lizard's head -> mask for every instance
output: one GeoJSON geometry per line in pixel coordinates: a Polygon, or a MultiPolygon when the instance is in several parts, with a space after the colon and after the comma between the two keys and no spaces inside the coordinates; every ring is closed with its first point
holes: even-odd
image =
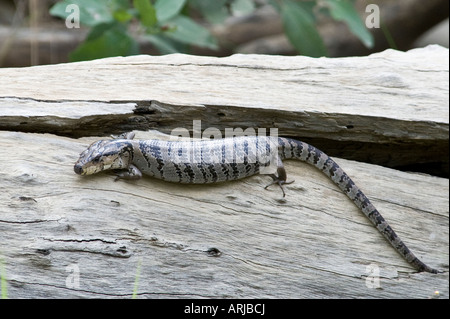
{"type": "Polygon", "coordinates": [[[74,166],[75,173],[82,175],[89,175],[97,173],[101,171],[112,169],[124,169],[128,167],[132,160],[133,154],[133,148],[132,143],[128,140],[101,140],[93,143],[84,151],[81,154],[74,166]]]}

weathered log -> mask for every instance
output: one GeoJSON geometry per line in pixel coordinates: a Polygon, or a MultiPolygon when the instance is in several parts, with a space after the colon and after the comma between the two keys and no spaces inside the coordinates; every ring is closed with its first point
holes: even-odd
{"type": "MultiPolygon", "coordinates": [[[[287,198],[282,201],[279,189],[263,190],[269,178],[258,176],[241,181],[211,185],[190,186],[167,183],[149,178],[133,182],[115,182],[112,173],[81,178],[73,173],[73,164],[78,155],[95,137],[78,140],[46,134],[0,132],[0,147],[9,151],[7,160],[2,157],[2,191],[0,195],[0,231],[1,251],[8,280],[8,293],[11,298],[131,297],[138,264],[140,264],[139,297],[186,297],[355,298],[432,298],[437,289],[443,297],[448,297],[448,273],[436,275],[415,272],[392,248],[344,194],[322,174],[305,164],[293,161],[285,163],[289,176],[297,182],[287,187],[287,198]]],[[[448,266],[448,180],[434,177],[396,171],[377,166],[337,159],[339,163],[354,178],[413,251],[430,265],[446,271],[448,266]]],[[[137,132],[142,139],[150,136],[137,132]]]]}
{"type": "Polygon", "coordinates": [[[363,215],[328,178],[309,165],[294,161],[285,162],[289,178],[297,182],[287,186],[287,197],[283,199],[278,188],[263,189],[270,179],[264,176],[256,176],[240,181],[210,185],[179,185],[148,178],[137,181],[114,181],[114,174],[105,173],[82,177],[73,173],[73,165],[79,154],[92,141],[123,130],[136,130],[137,138],[167,137],[140,131],[155,128],[166,133],[177,127],[192,128],[192,120],[202,120],[203,128],[278,127],[280,135],[317,137],[329,143],[371,143],[375,145],[410,143],[419,149],[420,142],[448,143],[448,50],[436,46],[404,53],[389,51],[364,58],[316,59],[301,57],[234,56],[224,59],[176,55],[157,57],[142,56],[18,69],[0,69],[0,172],[0,259],[6,274],[9,298],[131,297],[139,268],[137,295],[143,298],[223,297],[316,298],[419,298],[448,297],[449,180],[336,158],[338,162],[362,189],[411,249],[426,263],[445,272],[441,274],[416,273],[395,251],[363,215]]]}

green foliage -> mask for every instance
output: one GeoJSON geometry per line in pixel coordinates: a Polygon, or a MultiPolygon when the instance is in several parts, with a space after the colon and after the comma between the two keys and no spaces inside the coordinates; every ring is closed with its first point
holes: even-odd
{"type": "Polygon", "coordinates": [[[137,11],[142,25],[148,28],[151,28],[156,25],[157,22],[156,11],[154,7],[149,0],[133,0],[133,4],[137,11]]]}
{"type": "MultiPolygon", "coordinates": [[[[86,60],[119,55],[131,55],[139,53],[139,45],[130,31],[130,23],[139,24],[138,32],[151,43],[163,54],[178,52],[187,52],[192,45],[213,49],[217,49],[217,41],[206,28],[193,20],[190,16],[191,9],[200,14],[210,23],[217,24],[222,23],[230,15],[244,15],[253,12],[255,8],[254,0],[96,0],[61,0],[49,10],[52,15],[69,20],[73,18],[73,13],[70,9],[75,5],[79,10],[79,21],[83,25],[91,28],[86,40],[70,55],[72,61],[86,60]]],[[[350,31],[354,34],[368,47],[373,47],[374,41],[355,9],[353,0],[267,0],[279,13],[288,39],[301,54],[312,56],[323,56],[327,54],[325,46],[317,28],[316,15],[325,14],[330,16],[334,19],[346,23],[350,31]]]]}
{"type": "Polygon", "coordinates": [[[65,0],[55,4],[50,10],[50,14],[64,18],[68,17],[71,12],[66,12],[66,8],[71,4],[75,5],[79,8],[80,14],[80,22],[84,25],[91,27],[104,23],[112,22],[114,19],[111,8],[108,6],[109,2],[108,0],[99,0],[95,1],[85,0],[65,0]]]}
{"type": "Polygon", "coordinates": [[[202,47],[207,47],[211,49],[215,49],[217,47],[214,40],[209,31],[196,23],[191,19],[185,16],[179,15],[170,21],[176,26],[175,32],[167,33],[167,37],[182,43],[193,44],[202,47]]]}
{"type": "Polygon", "coordinates": [[[336,20],[345,22],[348,26],[350,31],[355,35],[362,41],[365,46],[370,48],[374,46],[374,41],[373,37],[366,27],[362,20],[360,18],[353,4],[353,1],[331,0],[325,0],[325,4],[329,10],[330,14],[336,20]]]}
{"type": "Polygon", "coordinates": [[[350,31],[358,37],[366,47],[373,47],[374,41],[372,34],[367,29],[364,23],[359,16],[354,6],[354,0],[316,0],[312,1],[284,0],[270,0],[270,2],[280,13],[284,28],[286,34],[291,43],[301,54],[318,57],[328,55],[322,39],[317,30],[316,21],[316,16],[319,12],[330,16],[334,19],[346,23],[350,31]]]}
{"type": "Polygon", "coordinates": [[[50,10],[50,14],[65,19],[73,19],[73,12],[69,9],[74,5],[79,8],[79,20],[81,24],[92,28],[86,39],[70,56],[70,61],[90,60],[104,57],[139,54],[139,45],[129,31],[129,24],[133,21],[138,21],[141,30],[149,41],[159,49],[161,53],[169,53],[185,51],[189,44],[213,49],[217,49],[216,41],[211,35],[208,30],[187,16],[182,15],[182,9],[186,6],[187,0],[157,0],[153,2],[149,0],[100,0],[96,1],[86,0],[64,0],[55,4],[50,10]]]}
{"type": "Polygon", "coordinates": [[[312,11],[312,5],[315,4],[311,1],[297,2],[290,0],[284,0],[280,8],[282,20],[286,35],[294,47],[303,54],[315,57],[326,55],[326,49],[321,37],[319,34],[315,25],[315,20],[312,11]]]}
{"type": "Polygon", "coordinates": [[[91,60],[104,57],[121,56],[133,55],[139,53],[139,48],[138,44],[128,33],[123,24],[117,21],[114,21],[109,23],[104,23],[94,26],[91,30],[85,41],[76,49],[70,54],[70,61],[76,61],[91,60]]]}
{"type": "Polygon", "coordinates": [[[227,2],[227,0],[217,0],[213,1],[199,0],[190,0],[190,5],[197,10],[202,13],[202,14],[206,19],[209,23],[215,24],[219,24],[223,22],[229,14],[229,13],[225,5],[227,2]]]}
{"type": "Polygon", "coordinates": [[[133,290],[132,299],[136,299],[137,298],[138,290],[140,275],[142,260],[142,258],[139,258],[136,270],[134,286],[133,290]]]}
{"type": "Polygon", "coordinates": [[[1,299],[8,299],[7,286],[6,271],[4,265],[3,259],[1,255],[0,256],[0,288],[1,294],[0,292],[1,299]]]}
{"type": "Polygon", "coordinates": [[[158,22],[159,21],[167,21],[179,15],[182,9],[185,5],[186,4],[186,0],[173,0],[171,1],[157,1],[155,4],[156,13],[158,22]]]}
{"type": "Polygon", "coordinates": [[[223,23],[226,18],[230,15],[238,16],[252,13],[255,9],[255,5],[253,0],[189,0],[189,5],[193,8],[200,12],[205,19],[210,23],[214,24],[218,24],[223,23]]]}

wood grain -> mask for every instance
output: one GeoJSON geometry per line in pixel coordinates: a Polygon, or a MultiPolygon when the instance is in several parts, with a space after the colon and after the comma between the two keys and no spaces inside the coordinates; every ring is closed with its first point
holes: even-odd
{"type": "MultiPolygon", "coordinates": [[[[141,262],[139,296],[149,298],[171,297],[298,298],[352,298],[356,297],[385,298],[429,298],[438,289],[443,296],[448,296],[448,273],[436,275],[417,273],[399,256],[370,223],[334,184],[314,168],[292,160],[286,164],[289,176],[297,182],[289,186],[286,200],[282,200],[280,189],[263,190],[270,178],[258,176],[241,181],[211,185],[190,186],[167,183],[149,178],[134,182],[114,181],[114,174],[79,177],[72,172],[74,160],[94,137],[77,141],[69,138],[25,133],[0,132],[1,149],[16,149],[2,165],[2,191],[0,195],[0,234],[10,296],[15,298],[116,297],[131,297],[137,266],[141,262]],[[380,289],[370,289],[366,284],[373,274],[373,269],[380,271],[380,289]],[[74,264],[79,270],[79,287],[66,286],[74,264]],[[213,257],[208,251],[220,250],[221,256],[213,257]]],[[[413,251],[430,265],[446,271],[448,265],[448,179],[400,172],[376,166],[337,159],[339,163],[352,176],[413,251]]],[[[138,132],[138,137],[149,137],[138,132]]]]}
{"type": "MultiPolygon", "coordinates": [[[[117,132],[134,130],[138,138],[165,137],[147,130],[156,129],[166,133],[177,127],[192,129],[192,120],[202,120],[202,127],[217,127],[222,133],[226,127],[277,127],[281,135],[300,137],[337,146],[369,144],[380,148],[393,145],[383,156],[397,158],[394,147],[410,148],[408,155],[420,154],[424,160],[447,159],[444,144],[448,146],[448,50],[436,46],[405,52],[387,51],[362,58],[314,59],[304,57],[232,56],[224,59],[178,55],[159,57],[142,56],[18,69],[0,69],[0,189],[0,258],[6,271],[9,298],[131,298],[137,270],[140,263],[139,298],[432,298],[438,290],[441,297],[448,298],[449,179],[395,170],[380,166],[337,158],[338,162],[363,190],[415,254],[428,264],[445,272],[437,275],[416,273],[390,246],[367,219],[325,175],[304,163],[286,161],[287,177],[296,181],[288,187],[285,201],[277,188],[263,189],[271,178],[256,176],[240,181],[210,185],[185,186],[146,178],[136,181],[114,181],[114,174],[80,177],[73,172],[74,162],[89,143],[117,132]]],[[[359,148],[364,157],[373,157],[359,148]]]]}

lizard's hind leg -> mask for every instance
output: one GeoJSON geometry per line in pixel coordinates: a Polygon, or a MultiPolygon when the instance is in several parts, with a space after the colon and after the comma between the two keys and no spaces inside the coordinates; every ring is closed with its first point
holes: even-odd
{"type": "Polygon", "coordinates": [[[283,199],[285,196],[285,192],[284,185],[293,183],[294,181],[295,180],[289,181],[287,181],[287,175],[284,167],[281,161],[282,160],[278,160],[277,174],[269,174],[269,175],[273,180],[270,184],[266,185],[265,188],[266,189],[272,185],[276,184],[281,188],[283,195],[283,199]]]}

